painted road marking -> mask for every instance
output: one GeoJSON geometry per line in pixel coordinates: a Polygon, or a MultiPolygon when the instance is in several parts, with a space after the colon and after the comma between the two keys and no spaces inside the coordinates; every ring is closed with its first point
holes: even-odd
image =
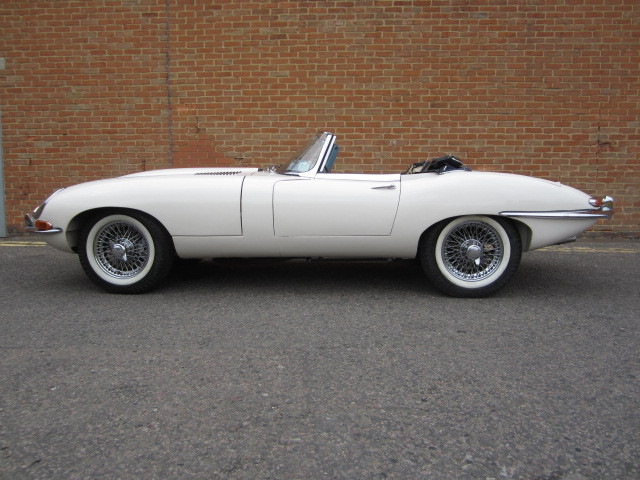
{"type": "Polygon", "coordinates": [[[550,252],[559,252],[582,253],[628,253],[635,254],[640,253],[640,246],[636,248],[631,247],[586,247],[576,246],[572,247],[562,246],[548,246],[535,251],[550,252]]]}
{"type": "Polygon", "coordinates": [[[21,241],[7,240],[9,241],[0,240],[0,247],[17,247],[46,246],[47,244],[46,242],[36,241],[21,241]]]}

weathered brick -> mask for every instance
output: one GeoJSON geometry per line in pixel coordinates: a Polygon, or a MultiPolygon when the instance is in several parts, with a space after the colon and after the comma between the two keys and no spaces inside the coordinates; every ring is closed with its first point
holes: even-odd
{"type": "Polygon", "coordinates": [[[99,2],[3,0],[0,10],[0,55],[6,62],[0,73],[6,204],[10,232],[20,230],[21,215],[58,186],[155,167],[268,163],[285,158],[316,129],[334,130],[343,140],[341,171],[400,171],[411,162],[453,151],[473,167],[530,174],[564,182],[593,193],[614,193],[621,207],[614,221],[596,226],[596,232],[640,235],[640,207],[638,184],[640,80],[636,70],[640,60],[640,11],[637,0],[596,0],[477,3],[443,1],[278,1],[194,0],[165,2],[108,0],[99,2]],[[170,67],[171,113],[168,98],[167,59],[170,67]]]}

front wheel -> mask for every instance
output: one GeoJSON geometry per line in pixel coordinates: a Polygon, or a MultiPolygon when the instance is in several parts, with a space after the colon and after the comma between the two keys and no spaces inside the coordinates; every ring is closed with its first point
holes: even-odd
{"type": "Polygon", "coordinates": [[[420,262],[427,276],[434,285],[445,293],[457,297],[483,297],[493,294],[505,286],[515,273],[519,265],[522,252],[522,242],[518,231],[509,221],[483,216],[467,216],[441,222],[427,232],[419,248],[420,262]]]}
{"type": "Polygon", "coordinates": [[[81,230],[78,252],[81,264],[85,272],[92,281],[107,291],[113,293],[141,293],[156,287],[168,274],[173,263],[174,255],[169,236],[157,221],[141,213],[133,212],[125,214],[112,214],[93,217],[81,230]]]}

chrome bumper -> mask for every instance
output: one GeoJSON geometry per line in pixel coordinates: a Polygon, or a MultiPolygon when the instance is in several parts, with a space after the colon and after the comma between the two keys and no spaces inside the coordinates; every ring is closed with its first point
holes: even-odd
{"type": "Polygon", "coordinates": [[[63,231],[62,228],[54,227],[47,222],[42,221],[42,226],[46,227],[48,228],[40,228],[36,225],[36,221],[31,214],[25,214],[24,218],[24,222],[25,230],[32,233],[43,234],[49,234],[60,233],[63,231]]]}
{"type": "Polygon", "coordinates": [[[614,199],[608,195],[600,199],[592,198],[589,202],[598,208],[566,211],[507,211],[499,212],[501,216],[521,218],[556,219],[590,219],[611,218],[614,213],[614,199]]]}

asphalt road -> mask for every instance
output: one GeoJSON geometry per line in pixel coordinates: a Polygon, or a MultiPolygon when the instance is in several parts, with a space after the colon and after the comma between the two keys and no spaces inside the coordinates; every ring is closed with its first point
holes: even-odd
{"type": "Polygon", "coordinates": [[[86,279],[76,257],[21,239],[0,240],[0,479],[151,478],[308,479],[480,479],[567,480],[640,478],[640,392],[639,383],[640,241],[587,241],[525,254],[515,281],[497,296],[481,300],[452,299],[435,291],[412,263],[360,262],[237,264],[202,262],[175,274],[159,291],[139,296],[105,295],[86,279]]]}

